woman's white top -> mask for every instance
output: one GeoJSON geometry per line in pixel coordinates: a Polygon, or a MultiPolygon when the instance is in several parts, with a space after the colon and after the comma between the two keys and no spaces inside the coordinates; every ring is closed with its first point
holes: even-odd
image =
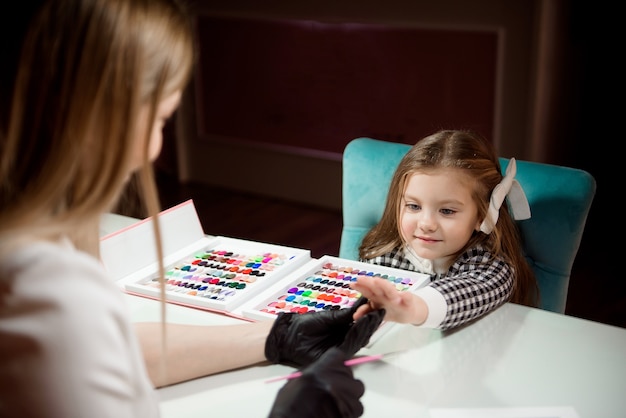
{"type": "Polygon", "coordinates": [[[13,252],[0,260],[0,417],[134,417],[153,417],[159,415],[157,396],[146,371],[139,344],[129,317],[122,292],[107,275],[99,261],[87,254],[77,250],[68,242],[57,243],[37,242],[13,252]]]}

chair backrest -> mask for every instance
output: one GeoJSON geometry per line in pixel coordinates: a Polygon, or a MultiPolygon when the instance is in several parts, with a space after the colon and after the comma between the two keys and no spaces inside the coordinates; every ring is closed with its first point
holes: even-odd
{"type": "MultiPolygon", "coordinates": [[[[518,221],[523,239],[525,253],[536,275],[541,293],[541,308],[555,312],[564,313],[571,271],[580,243],[587,217],[596,189],[595,179],[586,171],[567,167],[517,160],[517,178],[528,199],[531,211],[531,219],[518,221]]],[[[343,258],[357,260],[359,246],[364,236],[381,218],[392,176],[401,159],[411,147],[410,145],[383,141],[369,138],[356,138],[346,146],[343,155],[342,204],[343,224],[339,256],[343,258]]],[[[500,158],[502,170],[506,170],[509,159],[500,158]]]]}

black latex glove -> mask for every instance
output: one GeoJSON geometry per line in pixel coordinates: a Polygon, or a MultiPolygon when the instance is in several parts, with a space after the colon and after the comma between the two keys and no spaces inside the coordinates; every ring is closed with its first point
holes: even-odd
{"type": "Polygon", "coordinates": [[[279,391],[272,407],[269,418],[291,418],[295,417],[304,418],[354,418],[363,415],[363,407],[360,401],[365,389],[363,383],[353,377],[353,371],[343,363],[347,358],[345,353],[337,348],[332,348],[327,351],[315,362],[303,369],[300,377],[289,380],[279,391]]]}
{"type": "Polygon", "coordinates": [[[378,329],[386,312],[382,309],[370,312],[354,323],[353,314],[358,307],[367,302],[367,298],[361,297],[352,307],[333,311],[320,311],[301,314],[297,313],[279,313],[266,340],[265,349],[265,356],[270,362],[299,367],[307,366],[317,359],[331,347],[338,347],[349,358],[367,344],[372,334],[378,329]]]}

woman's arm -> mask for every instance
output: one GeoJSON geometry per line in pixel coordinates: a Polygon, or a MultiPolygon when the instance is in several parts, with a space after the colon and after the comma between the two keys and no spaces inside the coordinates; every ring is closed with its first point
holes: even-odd
{"type": "Polygon", "coordinates": [[[274,321],[261,321],[238,325],[209,326],[174,324],[165,324],[166,343],[165,348],[167,355],[162,354],[162,338],[163,326],[159,322],[135,324],[136,330],[143,353],[149,376],[156,387],[164,386],[266,361],[264,350],[266,340],[274,321]]]}
{"type": "Polygon", "coordinates": [[[355,323],[353,318],[354,312],[366,300],[360,299],[349,309],[310,312],[305,314],[291,313],[279,313],[274,321],[263,321],[240,325],[208,326],[167,324],[165,329],[166,339],[164,347],[162,339],[163,327],[160,322],[135,324],[148,373],[154,385],[158,387],[180,382],[265,361],[300,367],[306,366],[317,360],[330,348],[338,346],[349,358],[367,343],[382,321],[385,311],[377,310],[369,313],[355,323]]]}

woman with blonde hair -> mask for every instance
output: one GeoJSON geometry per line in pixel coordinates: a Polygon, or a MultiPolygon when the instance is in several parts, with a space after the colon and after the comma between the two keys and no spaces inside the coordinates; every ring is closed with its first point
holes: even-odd
{"type": "MultiPolygon", "coordinates": [[[[162,322],[131,324],[122,294],[99,263],[99,225],[102,214],[114,208],[132,174],[137,173],[147,214],[154,217],[161,211],[151,164],[161,150],[162,126],[175,111],[193,67],[193,43],[189,18],[183,7],[174,0],[45,0],[22,3],[10,16],[12,24],[2,26],[3,61],[0,82],[0,416],[85,416],[146,417],[159,415],[154,388],[268,360],[303,367],[303,377],[289,381],[279,392],[270,415],[281,416],[292,410],[315,410],[318,416],[359,416],[363,411],[360,399],[365,387],[342,362],[364,346],[382,318],[382,311],[354,324],[351,310],[301,315],[282,314],[274,321],[215,327],[167,324],[163,300],[162,322]],[[211,358],[191,354],[210,351],[211,358]],[[316,407],[302,407],[305,402],[314,402],[316,407]]],[[[153,222],[160,261],[162,256],[158,222],[153,222]]]]}

